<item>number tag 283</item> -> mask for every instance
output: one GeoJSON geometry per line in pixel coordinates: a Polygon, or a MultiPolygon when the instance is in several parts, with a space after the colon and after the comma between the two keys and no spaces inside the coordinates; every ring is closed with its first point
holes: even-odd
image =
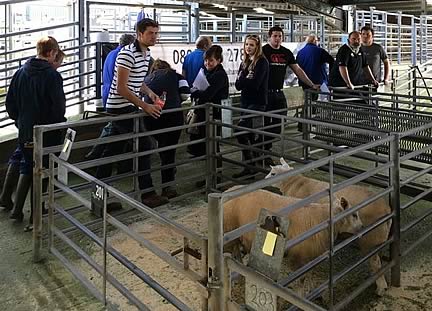
{"type": "Polygon", "coordinates": [[[269,291],[269,290],[254,283],[249,282],[246,277],[246,290],[245,301],[247,305],[257,311],[277,311],[277,296],[269,291]]]}

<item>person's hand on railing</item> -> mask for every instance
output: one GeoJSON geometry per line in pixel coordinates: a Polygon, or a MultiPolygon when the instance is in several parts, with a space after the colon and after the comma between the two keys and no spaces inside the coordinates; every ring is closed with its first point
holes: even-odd
{"type": "Polygon", "coordinates": [[[355,87],[351,82],[347,84],[347,88],[353,90],[355,89],[355,87]]]}
{"type": "Polygon", "coordinates": [[[393,84],[393,80],[384,80],[383,82],[385,86],[387,86],[393,84]]]}
{"type": "Polygon", "coordinates": [[[372,80],[372,85],[376,86],[374,87],[379,87],[380,83],[375,79],[372,80]]]}
{"type": "Polygon", "coordinates": [[[315,90],[320,90],[321,86],[320,84],[313,84],[311,88],[315,90]]]}

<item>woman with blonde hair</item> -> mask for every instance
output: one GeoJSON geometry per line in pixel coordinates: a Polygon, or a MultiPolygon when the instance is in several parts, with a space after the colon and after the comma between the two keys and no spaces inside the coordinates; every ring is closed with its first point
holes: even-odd
{"type": "MultiPolygon", "coordinates": [[[[237,90],[241,91],[241,108],[259,111],[265,111],[267,104],[268,78],[269,76],[269,64],[262,51],[261,39],[256,35],[248,35],[244,41],[243,50],[243,60],[240,66],[235,86],[237,90]]],[[[253,158],[251,152],[248,147],[254,145],[262,140],[261,135],[258,140],[253,133],[246,134],[237,136],[238,142],[246,147],[242,150],[243,160],[250,165],[254,164],[249,161],[253,158]]],[[[257,117],[240,118],[238,125],[243,127],[254,128],[258,128],[262,117],[257,117]]],[[[246,168],[241,172],[232,176],[235,178],[243,177],[252,173],[251,169],[246,168]]]]}

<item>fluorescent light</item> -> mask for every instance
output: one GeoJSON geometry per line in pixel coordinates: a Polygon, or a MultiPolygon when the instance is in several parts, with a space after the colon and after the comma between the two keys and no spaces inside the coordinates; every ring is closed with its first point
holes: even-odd
{"type": "Polygon", "coordinates": [[[199,11],[200,15],[208,17],[211,17],[216,18],[217,16],[213,14],[210,14],[204,11],[200,11],[200,13],[199,11]]]}
{"type": "Polygon", "coordinates": [[[257,13],[266,14],[274,14],[274,12],[272,11],[267,10],[263,8],[254,8],[254,9],[257,13]]]}
{"type": "Polygon", "coordinates": [[[218,4],[213,4],[214,7],[221,9],[228,10],[228,7],[224,5],[218,4]]]}

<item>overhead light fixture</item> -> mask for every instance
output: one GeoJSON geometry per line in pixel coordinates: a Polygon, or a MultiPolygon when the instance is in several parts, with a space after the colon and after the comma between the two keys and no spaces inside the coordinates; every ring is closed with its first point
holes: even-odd
{"type": "Polygon", "coordinates": [[[200,13],[199,11],[200,15],[208,17],[216,18],[217,16],[213,14],[210,14],[204,11],[200,11],[200,13]]]}
{"type": "Polygon", "coordinates": [[[257,13],[266,14],[274,14],[274,12],[272,11],[267,10],[263,8],[254,8],[253,11],[254,9],[257,13]]]}
{"type": "Polygon", "coordinates": [[[213,4],[214,7],[225,10],[228,10],[228,7],[224,5],[218,4],[213,4]]]}

